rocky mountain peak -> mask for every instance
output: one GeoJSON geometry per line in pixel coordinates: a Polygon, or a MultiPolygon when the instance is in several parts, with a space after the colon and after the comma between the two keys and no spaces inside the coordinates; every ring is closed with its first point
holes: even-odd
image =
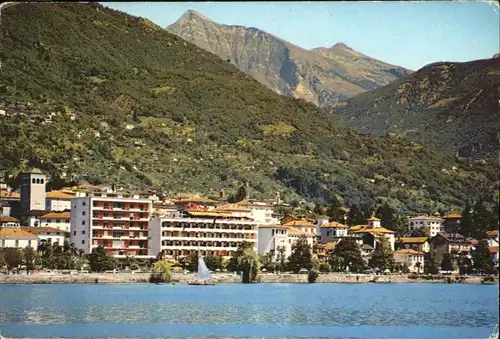
{"type": "Polygon", "coordinates": [[[188,21],[199,20],[212,22],[210,19],[204,16],[200,13],[194,10],[190,9],[189,8],[177,21],[177,22],[188,21]]]}

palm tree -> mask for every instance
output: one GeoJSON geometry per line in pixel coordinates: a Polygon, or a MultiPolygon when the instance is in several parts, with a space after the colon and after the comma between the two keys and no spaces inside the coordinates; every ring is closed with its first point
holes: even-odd
{"type": "Polygon", "coordinates": [[[153,270],[153,274],[154,278],[158,279],[158,280],[166,282],[170,282],[172,279],[171,263],[165,260],[160,260],[155,263],[153,270]]]}
{"type": "Polygon", "coordinates": [[[249,283],[255,280],[258,270],[260,266],[260,260],[258,253],[251,248],[248,248],[244,250],[242,255],[238,259],[238,267],[240,267],[243,273],[242,276],[242,283],[249,283]]]}

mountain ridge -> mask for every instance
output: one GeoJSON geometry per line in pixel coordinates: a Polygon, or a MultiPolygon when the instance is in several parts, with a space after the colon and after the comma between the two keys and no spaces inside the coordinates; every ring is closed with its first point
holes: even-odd
{"type": "Polygon", "coordinates": [[[397,66],[388,64],[361,54],[342,43],[338,43],[330,48],[305,49],[270,33],[257,28],[249,28],[239,25],[226,25],[217,23],[197,12],[188,10],[174,23],[166,27],[168,31],[234,64],[241,70],[276,92],[285,95],[303,99],[321,106],[344,100],[351,96],[386,84],[412,71],[397,66]]]}

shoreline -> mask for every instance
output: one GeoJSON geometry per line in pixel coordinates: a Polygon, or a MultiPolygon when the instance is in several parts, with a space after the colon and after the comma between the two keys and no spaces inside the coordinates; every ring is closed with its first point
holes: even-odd
{"type": "MultiPolygon", "coordinates": [[[[140,283],[149,284],[150,273],[83,273],[73,274],[51,273],[44,273],[42,274],[13,274],[0,276],[0,285],[5,284],[115,284],[133,284],[140,283]]],[[[406,275],[370,275],[340,274],[330,273],[328,274],[320,274],[315,283],[343,283],[347,284],[368,283],[441,283],[481,284],[484,277],[478,276],[465,276],[461,278],[457,276],[423,279],[425,278],[411,279],[406,275]]],[[[308,283],[307,274],[260,274],[257,278],[256,283],[308,283]]],[[[241,283],[241,276],[229,274],[213,274],[215,284],[222,284],[241,283]]],[[[196,279],[196,274],[184,274],[174,273],[172,282],[166,284],[185,284],[196,279]]],[[[493,284],[498,285],[498,277],[494,282],[488,284],[493,284]]]]}

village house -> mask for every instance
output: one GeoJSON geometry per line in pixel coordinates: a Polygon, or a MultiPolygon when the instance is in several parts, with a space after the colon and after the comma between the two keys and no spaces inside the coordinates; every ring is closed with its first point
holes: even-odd
{"type": "Polygon", "coordinates": [[[69,211],[71,208],[71,199],[75,196],[70,194],[60,191],[51,191],[46,193],[46,211],[69,211]]]}
{"type": "Polygon", "coordinates": [[[297,220],[292,220],[283,224],[285,226],[287,226],[304,232],[315,237],[316,233],[316,227],[312,221],[304,219],[299,219],[297,220]]]}
{"type": "MultiPolygon", "coordinates": [[[[290,246],[290,247],[302,236],[304,236],[306,240],[308,245],[310,246],[311,250],[313,250],[315,237],[314,233],[304,231],[300,229],[291,227],[288,231],[288,242],[290,246]]],[[[290,254],[291,252],[291,247],[290,249],[290,254]]]]}
{"type": "Polygon", "coordinates": [[[13,217],[7,216],[0,216],[0,227],[16,227],[20,226],[19,220],[13,217]]]}
{"type": "Polygon", "coordinates": [[[37,235],[30,232],[24,230],[19,227],[0,227],[0,248],[15,248],[22,249],[28,247],[30,247],[36,250],[38,245],[37,239],[37,235]]]}
{"type": "Polygon", "coordinates": [[[53,245],[56,244],[62,246],[64,245],[65,237],[65,232],[64,232],[57,228],[49,227],[21,227],[20,229],[33,234],[37,236],[37,243],[39,244],[43,241],[53,245]]]}
{"type": "Polygon", "coordinates": [[[416,230],[424,228],[429,232],[429,236],[432,237],[436,236],[440,232],[444,232],[443,219],[436,216],[419,216],[417,217],[413,217],[409,219],[408,226],[408,231],[411,233],[416,230]]]}
{"type": "Polygon", "coordinates": [[[173,217],[180,216],[180,212],[177,207],[177,205],[170,201],[164,201],[162,202],[153,202],[152,209],[152,215],[154,216],[173,217]]]}
{"type": "Polygon", "coordinates": [[[397,250],[404,249],[411,249],[422,252],[426,253],[430,253],[430,249],[429,238],[425,237],[403,237],[396,240],[396,248],[397,250]]]}
{"type": "Polygon", "coordinates": [[[275,211],[276,205],[264,201],[260,201],[252,199],[246,199],[238,203],[238,205],[250,209],[250,217],[255,221],[261,224],[280,224],[280,219],[279,215],[275,211]]]}
{"type": "Polygon", "coordinates": [[[40,221],[39,226],[56,228],[64,232],[70,232],[70,224],[71,216],[69,211],[64,212],[51,212],[41,215],[39,218],[40,221]]]}
{"type": "Polygon", "coordinates": [[[319,228],[320,238],[321,242],[329,242],[334,240],[338,240],[348,236],[348,226],[334,221],[332,222],[322,224],[319,228]]]}
{"type": "Polygon", "coordinates": [[[361,236],[360,245],[367,244],[376,249],[376,243],[380,242],[380,238],[385,237],[388,241],[393,251],[395,247],[394,231],[389,230],[385,228],[380,225],[380,219],[372,217],[367,219],[368,225],[357,225],[352,227],[348,229],[348,234],[358,235],[361,236]]]}
{"type": "Polygon", "coordinates": [[[424,257],[425,253],[412,249],[401,249],[393,252],[395,264],[406,265],[411,273],[422,273],[424,268],[424,257]]]}
{"type": "Polygon", "coordinates": [[[465,238],[465,237],[458,233],[446,233],[438,233],[435,237],[431,238],[430,242],[431,256],[439,263],[441,262],[445,253],[456,255],[462,255],[467,256],[469,252],[470,248],[470,241],[465,238]]]}

